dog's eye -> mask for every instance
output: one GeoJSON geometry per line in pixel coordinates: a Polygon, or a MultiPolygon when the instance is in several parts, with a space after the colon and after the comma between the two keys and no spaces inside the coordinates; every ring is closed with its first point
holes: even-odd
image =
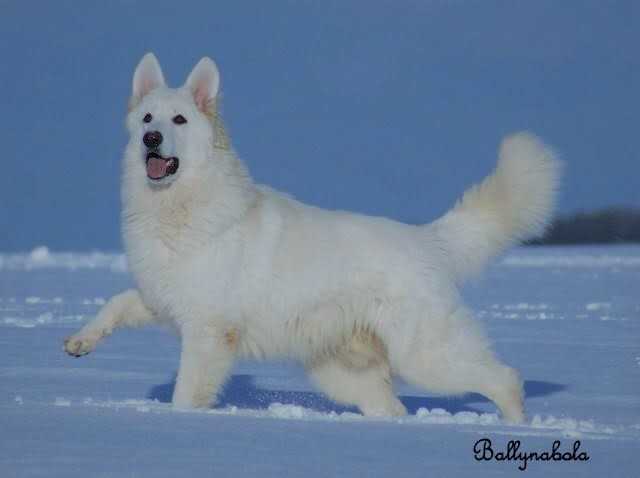
{"type": "Polygon", "coordinates": [[[185,119],[184,116],[183,116],[179,114],[179,115],[174,116],[172,120],[175,124],[181,125],[187,123],[186,117],[185,119]]]}
{"type": "Polygon", "coordinates": [[[144,117],[143,119],[144,123],[148,123],[152,121],[153,118],[151,114],[149,113],[147,113],[144,117]]]}

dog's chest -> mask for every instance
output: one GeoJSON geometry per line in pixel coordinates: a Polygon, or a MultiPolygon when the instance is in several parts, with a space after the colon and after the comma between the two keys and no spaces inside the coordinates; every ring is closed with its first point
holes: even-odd
{"type": "Polygon", "coordinates": [[[195,245],[187,239],[167,243],[161,238],[148,235],[143,239],[134,240],[128,250],[130,267],[146,305],[163,318],[181,322],[188,320],[200,320],[212,317],[224,316],[226,320],[243,314],[240,295],[246,282],[241,242],[225,237],[202,244],[195,245]]]}

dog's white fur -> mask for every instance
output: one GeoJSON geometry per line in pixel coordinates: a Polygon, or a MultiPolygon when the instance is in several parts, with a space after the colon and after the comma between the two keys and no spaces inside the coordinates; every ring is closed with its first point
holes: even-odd
{"type": "Polygon", "coordinates": [[[65,351],[76,356],[91,352],[99,340],[118,327],[165,320],[176,325],[182,337],[182,352],[173,401],[178,407],[206,407],[221,387],[236,357],[268,358],[289,357],[302,361],[317,385],[335,401],[357,405],[365,415],[400,415],[407,412],[392,390],[391,377],[395,375],[433,391],[452,394],[479,392],[494,401],[508,421],[523,421],[522,388],[517,372],[497,361],[483,334],[459,299],[458,285],[506,248],[542,231],[550,216],[560,169],[552,151],[530,134],[518,133],[503,140],[496,170],[479,185],[470,189],[450,212],[430,225],[412,226],[386,219],[318,209],[254,183],[233,150],[217,147],[220,128],[212,127],[212,107],[218,94],[219,76],[214,62],[205,58],[197,65],[182,89],[167,89],[156,57],[148,53],[136,69],[127,123],[131,138],[124,156],[122,225],[129,265],[138,287],[111,298],[94,320],[65,342],[65,351]],[[180,157],[178,173],[154,185],[146,177],[143,133],[151,129],[163,132],[162,155],[180,157]],[[189,120],[186,125],[173,125],[170,118],[179,113],[189,120]],[[151,124],[142,122],[146,113],[154,115],[151,124]]]}

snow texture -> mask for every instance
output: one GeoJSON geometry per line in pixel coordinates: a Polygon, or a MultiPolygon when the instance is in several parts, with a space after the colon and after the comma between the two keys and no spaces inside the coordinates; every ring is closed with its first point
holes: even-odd
{"type": "Polygon", "coordinates": [[[202,411],[176,411],[169,405],[179,354],[178,338],[159,328],[119,331],[86,358],[72,359],[62,352],[62,340],[91,318],[108,297],[132,285],[121,254],[58,254],[41,247],[27,254],[0,254],[0,476],[67,476],[81,472],[84,476],[306,476],[563,476],[638,476],[640,440],[640,246],[619,247],[521,248],[503,258],[480,280],[465,288],[465,296],[487,329],[501,358],[520,370],[525,381],[527,422],[519,427],[502,423],[493,405],[481,396],[439,397],[398,382],[395,386],[411,415],[401,418],[365,418],[354,410],[333,404],[313,389],[298,364],[240,362],[214,409],[202,411]],[[473,447],[480,438],[490,438],[496,451],[506,449],[508,440],[520,440],[523,451],[550,451],[554,440],[561,440],[564,452],[580,439],[580,450],[588,453],[590,461],[562,462],[530,461],[524,474],[518,470],[519,461],[475,461],[473,447]]]}

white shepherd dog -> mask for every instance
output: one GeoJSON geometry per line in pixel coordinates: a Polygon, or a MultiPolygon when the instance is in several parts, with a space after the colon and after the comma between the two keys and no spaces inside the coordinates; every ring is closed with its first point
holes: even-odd
{"type": "Polygon", "coordinates": [[[218,112],[219,73],[213,61],[203,57],[180,89],[167,88],[156,56],[147,53],[135,71],[127,125],[131,137],[123,159],[122,226],[128,262],[138,287],[115,296],[104,306],[95,319],[65,341],[65,352],[75,356],[85,355],[118,327],[158,322],[174,323],[181,334],[182,349],[173,402],[176,407],[207,407],[224,382],[235,359],[288,357],[302,361],[316,385],[336,402],[357,405],[364,415],[395,416],[407,411],[391,389],[394,374],[413,384],[444,394],[480,393],[495,402],[508,422],[524,420],[522,383],[516,371],[496,359],[484,334],[461,302],[458,285],[509,246],[540,233],[551,215],[560,169],[552,151],[529,133],[518,133],[503,140],[496,170],[480,184],[468,190],[454,208],[430,225],[407,225],[387,219],[319,209],[255,183],[230,145],[218,112]]]}

